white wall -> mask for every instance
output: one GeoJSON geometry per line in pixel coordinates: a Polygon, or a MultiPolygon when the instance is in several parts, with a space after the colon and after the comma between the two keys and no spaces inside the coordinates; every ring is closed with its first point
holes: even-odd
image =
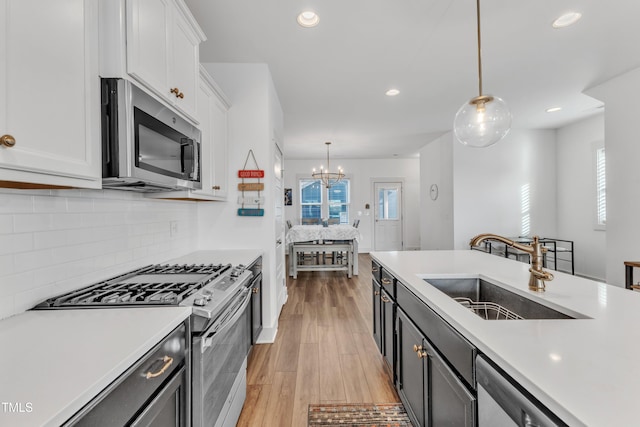
{"type": "MultiPolygon", "coordinates": [[[[586,93],[604,102],[605,108],[606,179],[607,183],[606,279],[608,284],[624,286],[624,261],[640,261],[640,228],[638,220],[638,212],[640,212],[640,144],[638,140],[638,119],[640,115],[640,105],[637,94],[640,93],[640,67],[586,91],[586,93]]],[[[640,274],[635,271],[636,281],[640,274]]]]}
{"type": "Polygon", "coordinates": [[[453,210],[453,136],[450,132],[427,144],[420,152],[420,177],[421,185],[420,189],[421,209],[420,221],[421,243],[421,248],[425,250],[436,250],[453,249],[454,233],[453,210]],[[436,200],[432,200],[430,193],[430,188],[434,183],[438,188],[438,194],[436,200]]]}
{"type": "MultiPolygon", "coordinates": [[[[263,320],[264,330],[260,339],[270,341],[275,337],[280,309],[286,298],[286,289],[282,283],[276,283],[275,252],[275,243],[276,239],[273,194],[268,190],[261,194],[265,199],[265,215],[261,217],[241,217],[237,215],[238,182],[237,171],[242,168],[251,148],[261,169],[265,169],[265,189],[273,188],[274,184],[273,162],[275,146],[273,139],[274,132],[282,136],[282,123],[283,117],[268,68],[265,64],[228,64],[208,63],[203,65],[230,100],[231,106],[228,113],[228,130],[229,188],[228,203],[199,203],[198,208],[199,219],[198,226],[198,245],[200,249],[260,249],[263,253],[263,320]]],[[[253,168],[252,159],[247,166],[253,168]]]]}
{"type": "MultiPolygon", "coordinates": [[[[373,235],[374,197],[372,179],[377,178],[404,178],[404,192],[403,196],[404,210],[404,225],[403,238],[405,250],[420,248],[419,210],[420,204],[420,172],[419,159],[345,159],[333,160],[332,163],[343,168],[351,182],[350,223],[355,219],[360,219],[359,229],[361,234],[359,245],[359,252],[370,252],[373,244],[373,235]],[[365,203],[370,205],[369,216],[366,215],[365,203]]],[[[285,206],[285,218],[295,223],[300,220],[299,191],[297,180],[303,177],[309,177],[313,168],[319,168],[320,164],[324,163],[322,159],[312,160],[287,160],[285,162],[285,188],[293,189],[293,206],[285,206]]]]}
{"type": "Polygon", "coordinates": [[[528,184],[530,234],[550,237],[556,235],[556,175],[555,130],[512,130],[506,138],[493,146],[482,149],[466,147],[455,141],[452,134],[448,133],[424,147],[421,153],[421,167],[423,188],[439,182],[439,203],[431,201],[427,187],[421,191],[421,204],[423,208],[421,223],[425,249],[467,249],[470,239],[475,235],[488,232],[506,236],[517,236],[523,234],[523,208],[525,200],[523,189],[528,184]]]}
{"type": "Polygon", "coordinates": [[[606,276],[606,231],[593,229],[596,222],[596,198],[594,144],[604,142],[605,135],[604,126],[604,114],[597,115],[557,130],[557,222],[558,238],[574,240],[574,258],[576,273],[585,276],[604,281],[606,276]]]}
{"type": "Polygon", "coordinates": [[[505,139],[492,146],[482,149],[469,148],[458,143],[454,144],[453,152],[454,162],[454,245],[456,249],[468,248],[470,239],[477,234],[489,232],[505,236],[518,236],[523,234],[522,228],[525,217],[523,210],[527,202],[527,195],[522,189],[529,185],[528,201],[530,220],[530,234],[545,237],[556,237],[556,175],[555,130],[512,130],[505,139]]]}
{"type": "Polygon", "coordinates": [[[25,311],[45,299],[145,265],[161,262],[184,254],[194,249],[196,240],[197,214],[195,203],[144,199],[141,195],[111,190],[18,190],[0,189],[0,319],[25,311]],[[177,221],[177,233],[171,236],[169,223],[177,221]]]}

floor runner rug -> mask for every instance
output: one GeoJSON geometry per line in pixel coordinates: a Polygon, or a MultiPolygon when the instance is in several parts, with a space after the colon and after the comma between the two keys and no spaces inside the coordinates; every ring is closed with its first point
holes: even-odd
{"type": "Polygon", "coordinates": [[[308,415],[308,427],[334,426],[351,427],[412,427],[409,418],[402,404],[400,403],[391,403],[387,404],[309,404],[308,415]]]}

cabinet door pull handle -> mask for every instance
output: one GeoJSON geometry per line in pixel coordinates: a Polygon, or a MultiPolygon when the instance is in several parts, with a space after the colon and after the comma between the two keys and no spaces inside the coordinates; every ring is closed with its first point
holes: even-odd
{"type": "Polygon", "coordinates": [[[380,291],[374,291],[374,295],[378,296],[379,294],[380,296],[380,291]]]}
{"type": "Polygon", "coordinates": [[[372,272],[377,272],[380,270],[376,267],[373,267],[372,270],[372,272]]]}
{"type": "Polygon", "coordinates": [[[415,345],[414,343],[413,350],[413,351],[417,353],[417,357],[420,359],[427,357],[427,353],[424,349],[422,345],[415,345]]]}
{"type": "Polygon", "coordinates": [[[15,138],[10,135],[6,134],[0,137],[0,145],[1,145],[8,148],[15,146],[16,142],[15,138]]]}
{"type": "Polygon", "coordinates": [[[176,87],[177,88],[172,88],[170,91],[170,93],[175,94],[176,97],[181,99],[184,98],[184,94],[176,87]]]}
{"type": "Polygon", "coordinates": [[[382,295],[381,298],[382,302],[387,303],[391,302],[386,296],[382,295]]]}
{"type": "Polygon", "coordinates": [[[159,376],[163,374],[170,367],[173,362],[173,358],[165,355],[162,359],[165,363],[160,370],[154,373],[150,372],[147,372],[145,377],[148,379],[154,378],[159,376]]]}
{"type": "Polygon", "coordinates": [[[252,291],[253,294],[258,294],[259,292],[259,288],[253,288],[252,291]]]}
{"type": "Polygon", "coordinates": [[[392,284],[392,281],[386,278],[382,278],[381,280],[382,284],[383,284],[387,285],[392,284]]]}
{"type": "Polygon", "coordinates": [[[212,186],[212,190],[220,190],[221,188],[220,186],[216,185],[214,186],[212,186]]]}

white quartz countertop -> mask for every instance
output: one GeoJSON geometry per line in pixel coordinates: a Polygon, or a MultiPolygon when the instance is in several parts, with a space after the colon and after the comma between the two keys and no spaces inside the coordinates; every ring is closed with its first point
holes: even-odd
{"type": "Polygon", "coordinates": [[[555,279],[547,284],[545,293],[528,291],[529,265],[478,251],[462,250],[458,251],[429,251],[373,252],[371,256],[382,265],[477,347],[570,426],[625,426],[640,425],[637,406],[640,398],[640,293],[554,271],[555,279]],[[535,320],[487,321],[477,316],[435,288],[425,282],[423,278],[466,277],[486,278],[510,290],[561,311],[579,313],[589,318],[565,320],[535,320]]]}
{"type": "Polygon", "coordinates": [[[141,308],[48,310],[30,311],[0,321],[0,426],[59,426],[73,415],[191,314],[191,308],[179,307],[151,307],[141,308]]]}
{"type": "Polygon", "coordinates": [[[263,255],[262,251],[255,249],[238,249],[236,250],[204,250],[193,252],[165,262],[168,263],[176,263],[180,264],[184,263],[193,264],[206,264],[211,263],[216,264],[220,263],[225,264],[231,263],[233,266],[240,264],[247,266],[251,264],[259,257],[263,255]]]}

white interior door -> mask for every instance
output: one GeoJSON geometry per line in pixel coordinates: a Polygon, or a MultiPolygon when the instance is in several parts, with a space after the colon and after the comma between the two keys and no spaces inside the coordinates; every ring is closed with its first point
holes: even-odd
{"type": "Polygon", "coordinates": [[[284,241],[285,237],[284,216],[283,168],[283,155],[276,141],[275,145],[274,164],[274,174],[275,178],[274,185],[274,196],[275,204],[274,208],[275,216],[275,235],[276,239],[275,243],[276,257],[276,281],[282,288],[278,289],[278,297],[283,291],[286,292],[285,271],[285,248],[284,241]]]}
{"type": "Polygon", "coordinates": [[[403,245],[402,232],[403,228],[402,211],[402,182],[374,182],[375,207],[374,212],[374,249],[377,251],[386,251],[403,250],[403,245]]]}

